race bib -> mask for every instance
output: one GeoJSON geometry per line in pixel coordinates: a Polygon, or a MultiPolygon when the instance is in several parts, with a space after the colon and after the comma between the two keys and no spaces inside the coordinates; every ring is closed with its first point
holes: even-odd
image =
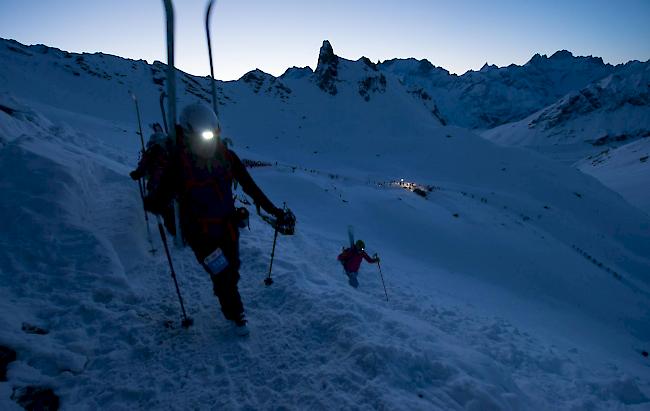
{"type": "Polygon", "coordinates": [[[221,249],[219,247],[204,259],[204,264],[207,266],[211,273],[215,275],[220,273],[228,267],[228,262],[225,257],[221,249]]]}

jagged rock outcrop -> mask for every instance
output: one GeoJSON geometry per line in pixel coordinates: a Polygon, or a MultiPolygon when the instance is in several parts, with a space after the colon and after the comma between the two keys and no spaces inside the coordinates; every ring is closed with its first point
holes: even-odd
{"type": "Polygon", "coordinates": [[[328,40],[324,40],[319,55],[318,64],[315,73],[316,84],[318,85],[320,89],[332,95],[336,95],[338,92],[336,85],[337,81],[339,58],[334,54],[332,46],[328,40]]]}
{"type": "MultiPolygon", "coordinates": [[[[543,130],[549,130],[568,123],[580,117],[594,113],[613,113],[624,108],[646,110],[650,113],[650,63],[637,63],[629,66],[626,73],[613,74],[602,80],[591,84],[580,90],[570,93],[554,104],[550,106],[530,121],[529,128],[539,128],[543,130]]],[[[649,131],[641,128],[649,126],[650,117],[646,116],[646,124],[636,124],[639,128],[625,134],[644,136],[649,131]]],[[[606,137],[600,141],[613,140],[621,136],[602,136],[606,137]]]]}
{"type": "Polygon", "coordinates": [[[292,91],[289,87],[284,84],[281,80],[276,78],[271,75],[260,70],[257,69],[247,73],[239,79],[250,86],[254,93],[258,94],[262,91],[268,94],[275,95],[284,101],[288,99],[292,91]]]}
{"type": "Polygon", "coordinates": [[[452,124],[472,128],[492,128],[501,124],[520,120],[553,103],[572,90],[578,90],[615,72],[619,68],[605,63],[598,57],[574,57],[570,52],[562,50],[550,56],[536,54],[523,66],[511,65],[507,67],[499,67],[487,63],[478,71],[470,71],[460,76],[454,75],[443,69],[433,66],[428,60],[404,59],[388,60],[378,65],[380,71],[395,75],[412,90],[423,89],[429,95],[440,113],[452,124]]]}
{"type": "Polygon", "coordinates": [[[286,70],[284,74],[282,74],[279,78],[283,80],[288,79],[300,79],[312,76],[315,72],[308,66],[304,67],[292,67],[286,70]]]}
{"type": "Polygon", "coordinates": [[[383,73],[375,76],[369,76],[365,78],[359,82],[358,91],[360,96],[364,98],[365,101],[369,101],[371,93],[382,93],[386,92],[387,82],[386,78],[383,73]]]}

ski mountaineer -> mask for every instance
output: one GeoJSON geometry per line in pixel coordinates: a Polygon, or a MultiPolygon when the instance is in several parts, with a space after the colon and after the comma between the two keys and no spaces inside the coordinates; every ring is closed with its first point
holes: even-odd
{"type": "MultiPolygon", "coordinates": [[[[129,174],[134,181],[142,178],[149,178],[148,184],[152,184],[152,175],[161,169],[157,166],[162,162],[166,162],[173,143],[163,132],[160,124],[156,123],[152,125],[154,132],[150,137],[147,143],[145,151],[144,151],[136,169],[129,174]]],[[[153,181],[159,180],[159,178],[155,178],[153,181]]],[[[148,192],[151,191],[147,185],[148,192]]]]}
{"type": "Polygon", "coordinates": [[[175,235],[174,209],[169,187],[159,187],[160,182],[165,180],[161,174],[165,171],[170,160],[170,156],[173,149],[173,142],[168,136],[164,134],[160,124],[156,123],[152,125],[154,133],[150,137],[136,169],[129,174],[133,180],[138,180],[143,178],[147,179],[146,190],[148,194],[144,197],[145,209],[155,214],[160,214],[163,218],[165,227],[171,235],[175,235]]]}
{"type": "Polygon", "coordinates": [[[226,319],[234,323],[237,334],[247,336],[248,330],[243,305],[238,288],[240,260],[239,255],[239,226],[242,216],[235,207],[232,189],[234,179],[257,205],[276,218],[277,223],[283,223],[293,213],[276,207],[255,183],[238,156],[223,143],[217,117],[213,109],[200,103],[194,103],[184,108],[179,118],[181,124],[176,127],[177,141],[172,160],[166,164],[167,170],[156,173],[154,178],[164,179],[156,183],[158,187],[174,186],[173,194],[179,205],[179,219],[183,238],[192,249],[198,261],[209,274],[213,284],[213,291],[220,303],[222,312],[226,319]]]}
{"type": "Polygon", "coordinates": [[[342,264],[345,272],[349,279],[349,283],[352,287],[357,288],[359,284],[357,278],[358,272],[363,258],[370,264],[378,263],[380,260],[376,254],[371,258],[365,251],[365,244],[362,240],[358,240],[355,244],[348,248],[344,248],[337,258],[342,264]]]}

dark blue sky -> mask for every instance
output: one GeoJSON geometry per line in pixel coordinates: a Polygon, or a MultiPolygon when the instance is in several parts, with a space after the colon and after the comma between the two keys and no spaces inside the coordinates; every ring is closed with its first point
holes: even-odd
{"type": "MultiPolygon", "coordinates": [[[[478,69],[486,62],[503,66],[511,63],[524,64],[534,53],[551,54],[559,49],[567,49],[579,55],[596,55],[611,63],[650,59],[650,0],[573,0],[569,1],[455,0],[331,0],[327,1],[295,0],[222,0],[217,4],[212,23],[215,48],[216,76],[221,79],[235,79],[255,67],[278,76],[290,66],[315,66],[321,41],[329,38],[337,55],[353,60],[365,55],[374,61],[397,57],[427,58],[434,64],[459,74],[471,69],[478,69]]],[[[102,52],[138,59],[166,61],[165,53],[163,8],[161,0],[0,0],[0,37],[11,38],[27,44],[41,43],[76,52],[102,52]]],[[[209,71],[202,19],[205,0],[176,0],[177,22],[177,66],[191,74],[205,75],[209,71]]]]}

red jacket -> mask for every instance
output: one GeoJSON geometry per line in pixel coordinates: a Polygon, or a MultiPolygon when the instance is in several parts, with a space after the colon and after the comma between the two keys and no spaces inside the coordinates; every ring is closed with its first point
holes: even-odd
{"type": "Polygon", "coordinates": [[[374,263],[379,260],[372,258],[363,250],[357,250],[355,246],[350,248],[346,248],[337,258],[343,265],[346,272],[351,273],[355,273],[359,270],[362,260],[365,259],[369,263],[374,263]]]}

